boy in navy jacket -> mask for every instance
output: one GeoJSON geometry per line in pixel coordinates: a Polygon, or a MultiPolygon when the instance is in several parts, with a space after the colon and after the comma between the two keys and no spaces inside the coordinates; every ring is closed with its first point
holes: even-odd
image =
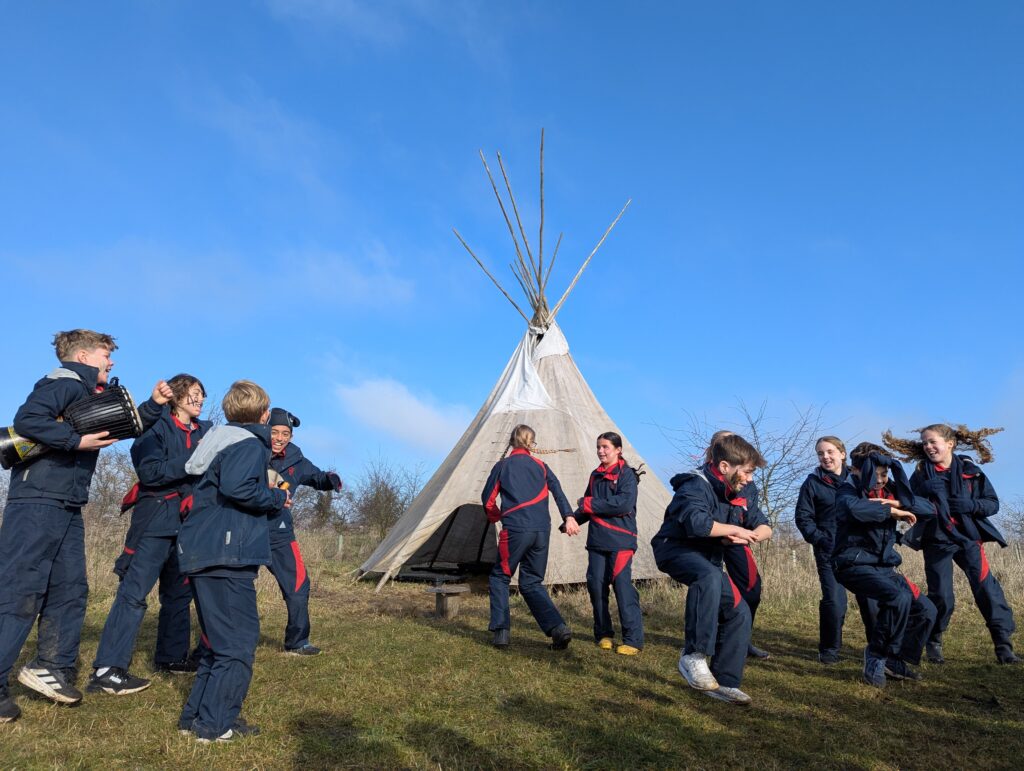
{"type": "Polygon", "coordinates": [[[644,643],[642,616],[638,593],[631,580],[631,562],[637,548],[637,532],[636,511],[639,478],[637,473],[622,456],[622,438],[617,432],[606,432],[597,437],[597,452],[600,465],[592,472],[584,497],[579,499],[577,511],[567,519],[562,529],[566,532],[583,523],[590,522],[587,538],[588,565],[587,582],[594,614],[594,640],[601,650],[612,650],[614,634],[609,608],[609,587],[614,589],[619,611],[623,643],[614,649],[621,655],[636,655],[642,650],[644,643]]]}
{"type": "Polygon", "coordinates": [[[898,540],[897,522],[913,523],[934,515],[928,500],[915,497],[900,463],[879,446],[864,441],[851,452],[851,474],[838,490],[836,498],[836,537],[833,562],[837,578],[846,588],[877,603],[877,613],[864,654],[864,681],[882,689],[888,678],[918,680],[919,676],[909,665],[918,663],[936,614],[935,607],[912,582],[895,569],[903,562],[895,548],[898,540]]]}
{"type": "MultiPolygon", "coordinates": [[[[290,509],[284,507],[270,518],[271,570],[277,581],[288,611],[284,644],[286,652],[293,655],[307,656],[320,654],[321,650],[310,643],[310,624],[308,607],[310,582],[295,535],[290,509]]],[[[341,491],[342,481],[336,473],[323,471],[305,458],[300,448],[292,442],[293,429],[300,425],[299,419],[284,409],[276,408],[271,410],[270,422],[272,455],[270,465],[282,478],[290,491],[303,485],[322,491],[341,491]]]]}
{"type": "Polygon", "coordinates": [[[163,671],[191,671],[189,663],[191,586],[178,567],[176,542],[181,523],[190,509],[193,477],[186,472],[185,466],[211,423],[199,420],[206,394],[201,381],[192,375],[180,374],[167,381],[173,395],[171,402],[162,408],[158,420],[132,445],[131,456],[139,481],[125,498],[124,508],[132,508],[132,517],[124,548],[113,569],[122,579],[102,632],[94,664],[94,674],[87,687],[87,691],[123,695],[144,690],[150,683],[127,672],[147,606],[146,597],[158,580],[160,605],[155,667],[163,671]]]}
{"type": "Polygon", "coordinates": [[[690,473],[677,474],[671,481],[675,494],[666,511],[662,527],[651,541],[658,569],[688,587],[685,614],[685,642],[677,667],[690,686],[720,700],[742,706],[749,705],[752,699],[740,689],[750,639],[751,615],[741,593],[723,569],[723,550],[728,546],[758,543],[760,536],[757,532],[729,522],[733,505],[743,488],[751,482],[755,468],[763,467],[765,462],[759,451],[740,436],[732,434],[712,444],[712,461],[690,473]],[[706,660],[712,656],[710,669],[706,660]]]}
{"type": "Polygon", "coordinates": [[[117,347],[112,336],[82,329],[56,333],[53,343],[61,366],[39,381],[14,417],[13,429],[21,436],[50,448],[50,452],[13,466],[0,535],[0,723],[17,719],[21,711],[8,693],[8,677],[34,622],[39,616],[37,656],[19,671],[18,680],[27,687],[59,703],[72,704],[81,700],[82,694],[75,686],[76,666],[88,592],[81,507],[86,504],[99,449],[114,444],[105,431],[82,436],[60,418],[70,405],[105,388],[113,362],[109,356],[117,347]]]}
{"type": "Polygon", "coordinates": [[[271,564],[268,516],[291,503],[289,492],[269,486],[268,469],[270,459],[269,398],[264,390],[252,381],[236,380],[221,403],[228,425],[212,427],[185,467],[187,472],[201,477],[193,489],[193,509],[179,531],[177,546],[180,569],[189,575],[206,648],[203,653],[190,696],[179,719],[179,730],[193,732],[201,742],[226,741],[258,730],[240,720],[239,713],[251,680],[255,651],[259,636],[259,621],[254,583],[260,565],[271,564]]]}
{"type": "Polygon", "coordinates": [[[506,648],[510,641],[509,588],[512,576],[518,567],[520,593],[542,631],[552,639],[551,647],[556,650],[565,649],[571,641],[571,631],[553,603],[542,581],[546,571],[551,527],[548,500],[549,494],[553,496],[563,520],[573,513],[556,477],[545,463],[530,454],[535,436],[533,429],[525,425],[518,425],[513,430],[509,441],[510,453],[493,467],[482,493],[482,501],[489,521],[503,525],[498,540],[498,557],[490,576],[490,617],[489,630],[494,633],[493,642],[495,647],[506,648]]]}

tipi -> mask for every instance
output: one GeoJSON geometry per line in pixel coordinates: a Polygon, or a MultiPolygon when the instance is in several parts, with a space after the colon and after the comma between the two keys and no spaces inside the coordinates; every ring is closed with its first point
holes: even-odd
{"type": "MultiPolygon", "coordinates": [[[[543,251],[543,130],[540,153],[540,226],[535,259],[527,238],[500,154],[498,159],[512,211],[512,218],[483,155],[484,165],[515,246],[516,262],[511,266],[533,312],[529,318],[477,257],[456,230],[454,234],[528,324],[526,332],[486,401],[459,441],[389,533],[361,567],[360,574],[381,574],[378,588],[404,568],[489,567],[496,558],[497,528],[486,520],[480,496],[491,468],[504,454],[512,427],[523,422],[536,429],[538,448],[535,453],[551,467],[571,504],[584,494],[590,473],[596,465],[594,448],[597,435],[610,430],[622,433],[598,402],[569,353],[567,341],[554,319],[588,264],[628,206],[628,201],[589,255],[554,308],[549,310],[545,292],[561,235],[545,271],[543,251]]],[[[650,546],[671,496],[661,481],[649,469],[640,482],[638,505],[639,550],[633,561],[634,578],[650,578],[658,575],[650,546]]],[[[557,531],[554,515],[546,584],[583,583],[586,572],[585,533],[570,539],[557,531]]],[[[643,459],[623,435],[623,455],[633,466],[643,463],[643,459]]]]}

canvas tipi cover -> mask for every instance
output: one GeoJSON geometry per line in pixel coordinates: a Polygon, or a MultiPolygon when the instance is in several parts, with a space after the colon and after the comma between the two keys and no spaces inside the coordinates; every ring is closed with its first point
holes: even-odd
{"type": "MultiPolygon", "coordinates": [[[[482,153],[481,158],[515,246],[516,262],[511,266],[533,312],[529,317],[492,275],[456,230],[455,236],[527,323],[527,330],[486,402],[449,455],[360,570],[362,574],[381,574],[380,587],[404,567],[481,566],[492,565],[497,556],[497,527],[487,521],[480,496],[493,465],[505,455],[511,431],[517,424],[527,424],[536,431],[536,455],[551,467],[571,505],[584,495],[591,471],[597,466],[595,447],[598,434],[610,431],[622,433],[600,405],[570,355],[566,340],[554,318],[591,260],[627,207],[613,221],[552,310],[544,296],[561,240],[560,236],[545,271],[543,244],[544,225],[543,136],[541,132],[540,219],[536,257],[531,250],[500,153],[497,157],[510,202],[507,208],[482,153]]],[[[649,542],[659,527],[671,495],[649,468],[639,484],[637,511],[639,542],[633,565],[634,578],[652,578],[657,572],[649,542]]],[[[572,539],[558,532],[559,518],[553,504],[551,544],[545,582],[552,584],[585,582],[587,560],[585,548],[586,530],[572,539]]],[[[623,456],[633,467],[643,463],[643,459],[623,435],[623,456]]]]}
{"type": "MultiPolygon", "coordinates": [[[[595,442],[599,434],[610,430],[622,434],[594,396],[568,351],[567,340],[554,322],[546,330],[528,329],[494,388],[470,426],[406,512],[361,568],[362,573],[383,573],[382,582],[395,575],[404,565],[425,566],[440,563],[490,563],[496,559],[497,528],[487,521],[480,497],[492,467],[505,453],[511,429],[525,422],[536,430],[537,455],[550,466],[572,506],[585,492],[591,471],[596,467],[595,442]]],[[[637,508],[639,549],[634,558],[633,577],[650,578],[658,575],[649,542],[659,527],[671,494],[652,471],[641,477],[637,508]]],[[[545,583],[557,584],[585,582],[587,560],[585,548],[586,531],[571,539],[558,531],[559,517],[552,501],[552,537],[545,583]]],[[[634,467],[644,460],[623,435],[623,455],[634,467]]]]}

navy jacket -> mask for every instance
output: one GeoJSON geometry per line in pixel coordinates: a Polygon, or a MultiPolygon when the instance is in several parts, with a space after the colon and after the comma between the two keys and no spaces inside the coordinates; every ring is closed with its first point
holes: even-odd
{"type": "Polygon", "coordinates": [[[156,422],[140,437],[134,441],[130,453],[139,480],[135,493],[136,499],[126,545],[132,549],[143,535],[168,536],[177,534],[191,503],[192,484],[196,479],[185,470],[185,465],[194,452],[201,438],[213,425],[208,421],[194,421],[187,426],[175,417],[170,407],[166,405],[156,422]]]}
{"type": "Polygon", "coordinates": [[[932,542],[961,543],[969,541],[980,542],[996,542],[1003,547],[1007,545],[1001,533],[989,520],[999,510],[999,501],[991,482],[969,456],[954,456],[950,469],[942,469],[926,461],[920,464],[909,481],[915,493],[932,501],[936,516],[927,522],[920,522],[904,537],[904,543],[915,549],[932,542]]]}
{"type": "MultiPolygon", "coordinates": [[[[759,492],[755,482],[750,482],[741,490],[739,495],[732,498],[728,498],[720,504],[726,508],[727,515],[726,523],[743,527],[752,530],[762,525],[770,525],[769,521],[759,504],[759,492]]],[[[724,487],[724,482],[719,481],[724,487]]]]}
{"type": "Polygon", "coordinates": [[[934,517],[934,510],[927,500],[914,495],[902,467],[898,461],[873,453],[860,468],[860,476],[851,473],[837,491],[835,508],[836,516],[836,537],[832,560],[836,570],[857,565],[892,567],[901,565],[902,559],[894,548],[898,542],[897,521],[891,515],[889,505],[868,500],[881,497],[893,500],[894,505],[914,513],[920,521],[934,517]],[[881,493],[872,489],[877,464],[889,467],[890,479],[881,493]]]}
{"type": "Polygon", "coordinates": [[[620,458],[616,464],[607,468],[600,466],[592,472],[582,505],[573,515],[580,525],[589,521],[586,549],[602,551],[637,551],[637,531],[636,510],[638,491],[638,478],[633,468],[620,458]]]}
{"type": "Polygon", "coordinates": [[[194,487],[192,511],[180,529],[177,542],[179,564],[183,573],[193,573],[219,567],[235,568],[271,564],[268,517],[284,506],[287,496],[284,490],[269,487],[267,474],[270,458],[270,430],[267,426],[230,423],[209,430],[186,467],[186,471],[203,474],[194,487]]]}
{"type": "Polygon", "coordinates": [[[98,457],[98,451],[76,451],[81,438],[67,422],[57,420],[70,405],[96,392],[99,369],[75,362],[61,362],[60,368],[38,381],[26,401],[18,410],[12,427],[21,436],[52,448],[47,454],[14,465],[11,470],[8,500],[72,507],[80,507],[86,505],[92,477],[98,457]]]}
{"type": "Polygon", "coordinates": [[[808,476],[801,486],[795,509],[795,523],[805,541],[830,553],[834,546],[836,526],[835,504],[838,487],[848,479],[849,471],[845,465],[839,477],[826,473],[819,465],[808,476]]]}
{"type": "MultiPolygon", "coordinates": [[[[282,454],[271,456],[270,467],[279,473],[288,484],[293,496],[298,486],[307,486],[320,491],[334,490],[339,492],[342,487],[341,479],[333,472],[324,472],[303,456],[300,448],[290,441],[282,454]]],[[[287,539],[288,543],[294,539],[293,524],[290,509],[282,508],[270,517],[269,523],[271,540],[278,541],[287,539]]]]}
{"type": "Polygon", "coordinates": [[[572,509],[562,490],[559,481],[547,465],[524,449],[516,448],[494,466],[482,491],[482,499],[489,521],[502,523],[503,527],[510,530],[527,531],[548,531],[551,526],[547,495],[552,495],[563,520],[572,513],[572,509]],[[496,501],[500,493],[501,499],[500,509],[496,501]]]}
{"type": "Polygon", "coordinates": [[[669,482],[676,493],[666,510],[662,526],[652,541],[652,545],[662,540],[673,542],[686,549],[700,552],[715,564],[721,565],[725,546],[720,538],[709,536],[714,523],[730,524],[729,518],[734,515],[732,502],[743,496],[729,497],[726,485],[716,478],[709,465],[705,465],[699,469],[675,475],[669,482]]]}

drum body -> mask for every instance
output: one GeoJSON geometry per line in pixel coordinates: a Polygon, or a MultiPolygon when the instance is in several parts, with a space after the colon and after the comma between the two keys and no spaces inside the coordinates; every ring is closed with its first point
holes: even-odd
{"type": "MultiPolygon", "coordinates": [[[[70,405],[61,418],[71,424],[77,434],[82,435],[108,431],[110,438],[123,439],[140,437],[143,431],[142,422],[131,396],[127,389],[119,385],[117,378],[113,378],[109,386],[102,392],[90,395],[70,405]]],[[[14,464],[28,461],[50,450],[47,446],[36,443],[17,434],[12,427],[0,428],[0,466],[9,470],[14,464]]]]}

